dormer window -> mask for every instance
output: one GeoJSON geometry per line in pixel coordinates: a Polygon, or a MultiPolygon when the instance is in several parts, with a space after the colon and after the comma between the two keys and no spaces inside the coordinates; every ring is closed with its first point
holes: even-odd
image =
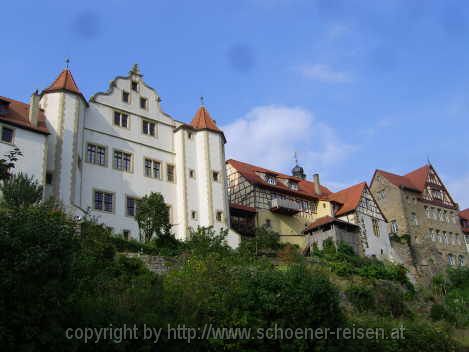
{"type": "Polygon", "coordinates": [[[276,185],[276,179],[274,175],[267,175],[266,174],[265,179],[267,183],[272,185],[276,185]]]}
{"type": "Polygon", "coordinates": [[[136,92],[140,91],[139,90],[139,86],[138,82],[134,81],[132,81],[131,84],[131,89],[136,92]]]}
{"type": "Polygon", "coordinates": [[[296,191],[298,190],[298,183],[293,181],[289,181],[289,188],[296,191]]]}

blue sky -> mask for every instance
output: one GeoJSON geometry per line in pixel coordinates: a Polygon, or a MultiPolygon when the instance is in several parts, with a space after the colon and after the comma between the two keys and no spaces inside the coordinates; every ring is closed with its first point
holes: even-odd
{"type": "Polygon", "coordinates": [[[315,172],[320,172],[323,184],[335,188],[370,179],[376,167],[398,173],[408,172],[424,164],[429,157],[462,207],[469,207],[469,3],[454,1],[385,0],[381,1],[309,0],[169,1],[131,1],[123,0],[67,2],[43,0],[39,2],[17,0],[2,3],[2,78],[0,82],[0,95],[27,101],[32,90],[45,88],[62,69],[66,57],[71,58],[71,69],[80,88],[87,97],[106,88],[113,77],[127,73],[133,63],[139,63],[145,80],[158,91],[163,100],[163,109],[177,119],[189,122],[197,108],[202,94],[211,113],[228,137],[227,155],[286,172],[293,166],[293,152],[297,151],[309,177],[315,172]]]}

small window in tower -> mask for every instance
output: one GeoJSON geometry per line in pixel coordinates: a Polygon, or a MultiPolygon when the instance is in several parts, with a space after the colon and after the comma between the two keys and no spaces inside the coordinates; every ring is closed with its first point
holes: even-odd
{"type": "Polygon", "coordinates": [[[192,210],[191,215],[192,220],[197,220],[198,216],[197,218],[197,211],[193,211],[192,210]]]}
{"type": "Polygon", "coordinates": [[[146,98],[142,97],[140,97],[140,108],[147,110],[148,106],[147,107],[148,103],[147,105],[148,102],[146,98]]]}
{"type": "Polygon", "coordinates": [[[219,172],[215,171],[213,171],[213,181],[215,182],[219,182],[219,172]]]}
{"type": "Polygon", "coordinates": [[[13,138],[14,130],[11,128],[4,126],[1,129],[1,141],[7,143],[11,143],[13,142],[13,138]]]}
{"type": "Polygon", "coordinates": [[[136,92],[140,91],[139,90],[139,86],[138,82],[134,81],[132,81],[131,86],[132,90],[136,92]]]}
{"type": "Polygon", "coordinates": [[[218,222],[222,222],[223,220],[223,212],[219,211],[217,211],[216,214],[216,219],[218,222]]]}
{"type": "Polygon", "coordinates": [[[192,139],[192,133],[190,132],[188,132],[188,139],[192,139]]]}
{"type": "Polygon", "coordinates": [[[195,170],[191,169],[189,171],[189,177],[195,179],[195,170]]]}
{"type": "Polygon", "coordinates": [[[46,172],[46,183],[47,185],[51,185],[53,180],[53,176],[52,172],[46,172]]]}
{"type": "Polygon", "coordinates": [[[126,103],[130,103],[130,93],[126,91],[122,91],[122,101],[126,103]]]}

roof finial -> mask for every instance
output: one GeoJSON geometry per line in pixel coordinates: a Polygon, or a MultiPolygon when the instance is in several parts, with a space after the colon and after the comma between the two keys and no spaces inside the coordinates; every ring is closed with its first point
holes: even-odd
{"type": "Polygon", "coordinates": [[[134,64],[131,69],[130,73],[135,75],[142,76],[140,72],[140,70],[138,64],[134,64]]]}
{"type": "Polygon", "coordinates": [[[432,165],[430,159],[430,158],[427,154],[427,163],[428,165],[432,165]]]}
{"type": "Polygon", "coordinates": [[[204,104],[204,98],[202,95],[200,98],[201,105],[203,108],[204,104]]]}
{"type": "Polygon", "coordinates": [[[65,61],[66,65],[66,69],[68,70],[69,69],[70,59],[68,58],[67,57],[65,61]]]}

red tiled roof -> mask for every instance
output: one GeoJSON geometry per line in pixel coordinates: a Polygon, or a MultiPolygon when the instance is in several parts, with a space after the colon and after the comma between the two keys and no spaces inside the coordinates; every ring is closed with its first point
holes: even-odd
{"type": "Polygon", "coordinates": [[[469,208],[466,209],[459,212],[459,217],[461,218],[469,221],[469,208]]]}
{"type": "Polygon", "coordinates": [[[314,183],[310,181],[276,172],[257,166],[231,159],[226,162],[237,170],[248,181],[259,186],[283,193],[289,194],[309,199],[326,199],[331,192],[329,189],[321,185],[320,187],[322,194],[320,195],[316,194],[314,190],[314,183]],[[274,175],[279,179],[284,179],[293,181],[298,183],[298,191],[293,190],[286,185],[279,181],[274,185],[268,183],[256,172],[274,175]]]}
{"type": "Polygon", "coordinates": [[[349,225],[355,227],[357,227],[357,225],[332,217],[327,215],[323,217],[319,218],[309,225],[303,232],[303,233],[307,233],[315,229],[327,224],[334,223],[341,223],[349,225]]]}
{"type": "Polygon", "coordinates": [[[62,91],[63,90],[77,94],[83,96],[79,89],[76,83],[70,70],[64,69],[50,86],[43,91],[47,93],[58,91],[62,91]]]}
{"type": "Polygon", "coordinates": [[[374,175],[378,174],[382,175],[384,177],[390,182],[398,187],[403,187],[411,190],[420,192],[416,185],[413,184],[412,181],[404,176],[402,176],[388,172],[381,170],[376,170],[374,175]]]}
{"type": "Polygon", "coordinates": [[[230,208],[231,208],[248,212],[253,213],[257,213],[257,210],[255,208],[251,207],[236,203],[230,203],[230,208]]]}
{"type": "Polygon", "coordinates": [[[211,117],[209,113],[205,107],[201,106],[197,111],[195,115],[190,124],[195,128],[198,129],[206,129],[211,130],[217,132],[222,132],[217,126],[215,122],[211,117]]]}
{"type": "Polygon", "coordinates": [[[386,178],[390,182],[398,187],[403,187],[408,189],[422,193],[424,191],[427,179],[430,169],[430,165],[425,165],[403,176],[395,174],[381,170],[376,170],[374,175],[379,174],[386,178]]]}
{"type": "Polygon", "coordinates": [[[29,104],[17,101],[6,97],[0,96],[0,101],[6,102],[7,104],[6,114],[0,116],[0,121],[2,121],[16,126],[22,128],[45,134],[49,134],[45,121],[47,120],[42,110],[39,111],[38,116],[38,125],[36,126],[31,125],[29,118],[29,104]]]}
{"type": "Polygon", "coordinates": [[[340,208],[338,210],[335,215],[337,216],[341,216],[355,210],[358,206],[362,195],[364,190],[367,186],[366,182],[363,182],[329,195],[328,199],[333,202],[341,204],[340,208]]]}

